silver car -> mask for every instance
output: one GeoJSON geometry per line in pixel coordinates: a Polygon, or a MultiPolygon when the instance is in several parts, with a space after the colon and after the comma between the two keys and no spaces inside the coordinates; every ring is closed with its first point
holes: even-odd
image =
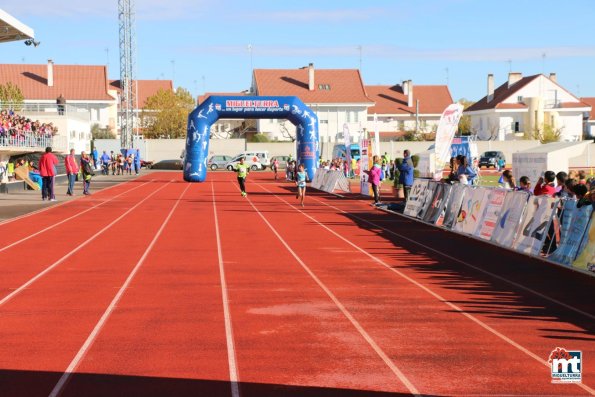
{"type": "Polygon", "coordinates": [[[207,162],[208,166],[211,170],[216,170],[220,168],[225,168],[226,164],[230,161],[232,160],[232,156],[224,155],[214,155],[209,158],[208,163],[207,162]]]}

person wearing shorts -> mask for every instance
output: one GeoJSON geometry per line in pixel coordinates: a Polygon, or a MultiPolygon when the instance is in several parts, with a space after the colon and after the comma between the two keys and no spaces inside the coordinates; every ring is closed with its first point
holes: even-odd
{"type": "Polygon", "coordinates": [[[247,195],[245,187],[245,182],[248,172],[249,174],[249,169],[248,165],[244,163],[244,158],[242,157],[239,162],[234,168],[234,171],[237,172],[237,178],[240,188],[242,197],[246,197],[247,195]]]}
{"type": "Polygon", "coordinates": [[[297,171],[295,181],[296,179],[297,191],[296,198],[300,198],[300,203],[303,208],[304,205],[304,200],[306,192],[306,183],[307,175],[304,169],[304,165],[300,164],[297,171]]]}

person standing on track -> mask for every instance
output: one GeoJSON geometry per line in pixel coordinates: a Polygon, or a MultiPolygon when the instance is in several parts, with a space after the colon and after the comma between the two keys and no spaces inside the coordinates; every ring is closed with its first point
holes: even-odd
{"type": "Polygon", "coordinates": [[[380,201],[380,185],[381,175],[382,171],[380,163],[381,163],[380,156],[376,155],[373,158],[373,166],[371,170],[367,170],[363,171],[369,176],[369,182],[371,183],[374,196],[374,204],[378,204],[380,201]]]}
{"type": "Polygon", "coordinates": [[[54,190],[54,181],[56,173],[56,166],[59,162],[56,156],[52,152],[52,147],[46,147],[45,152],[41,157],[39,161],[39,172],[42,178],[43,183],[42,186],[42,200],[56,201],[54,190]]]}
{"type": "Polygon", "coordinates": [[[75,150],[71,149],[69,155],[64,158],[65,166],[68,180],[68,184],[67,195],[74,196],[74,188],[76,177],[79,171],[79,167],[76,160],[75,155],[75,150]]]}
{"type": "Polygon", "coordinates": [[[91,195],[90,190],[89,192],[91,179],[94,174],[90,156],[84,151],[81,154],[81,166],[83,181],[83,195],[91,195]]]}
{"type": "Polygon", "coordinates": [[[247,176],[249,172],[249,168],[247,164],[244,163],[244,157],[240,158],[239,163],[234,167],[234,171],[237,172],[237,178],[240,188],[242,197],[246,197],[247,195],[245,187],[245,181],[247,176]]]}
{"type": "Polygon", "coordinates": [[[300,203],[302,207],[304,206],[304,202],[306,191],[306,183],[307,175],[305,171],[304,166],[303,164],[299,164],[298,170],[296,174],[296,182],[297,190],[296,199],[300,197],[300,203]]]}
{"type": "Polygon", "coordinates": [[[278,172],[279,162],[277,158],[274,158],[272,164],[272,169],[274,173],[274,179],[277,180],[278,178],[278,172]]]}

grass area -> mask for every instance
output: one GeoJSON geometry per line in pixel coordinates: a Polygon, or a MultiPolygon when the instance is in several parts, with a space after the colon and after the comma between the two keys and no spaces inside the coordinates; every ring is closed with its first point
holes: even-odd
{"type": "Polygon", "coordinates": [[[499,175],[493,175],[488,176],[482,176],[480,180],[480,186],[491,187],[497,187],[498,185],[498,181],[500,177],[499,175]]]}

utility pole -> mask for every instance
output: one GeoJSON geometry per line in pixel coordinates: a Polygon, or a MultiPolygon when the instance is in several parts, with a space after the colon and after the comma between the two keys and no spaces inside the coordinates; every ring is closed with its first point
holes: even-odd
{"type": "Polygon", "coordinates": [[[250,72],[252,75],[253,71],[253,48],[251,44],[248,44],[247,48],[249,53],[250,59],[250,72]]]}
{"type": "Polygon", "coordinates": [[[120,75],[120,86],[121,90],[119,118],[120,120],[121,142],[122,148],[133,148],[133,137],[135,129],[135,120],[134,111],[137,107],[136,94],[136,88],[134,87],[136,68],[136,46],[135,21],[134,0],[118,0],[119,26],[120,75]]]}

